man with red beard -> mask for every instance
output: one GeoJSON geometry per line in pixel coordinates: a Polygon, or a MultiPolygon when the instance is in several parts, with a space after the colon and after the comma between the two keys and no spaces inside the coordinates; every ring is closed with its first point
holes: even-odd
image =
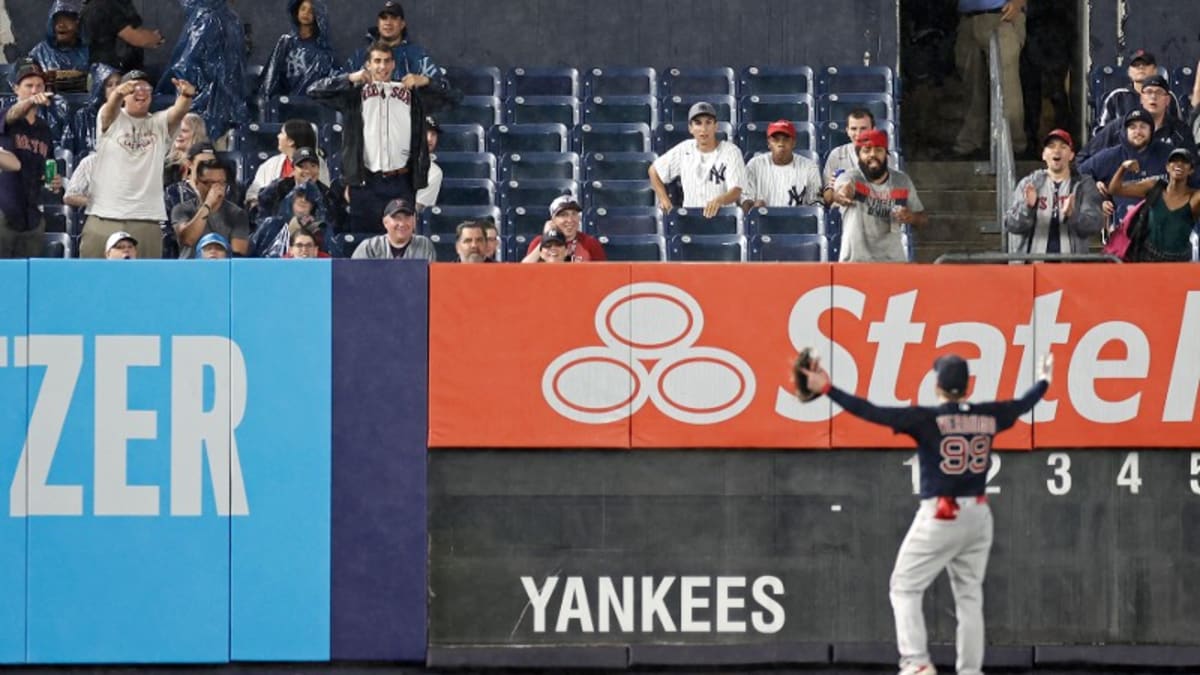
{"type": "Polygon", "coordinates": [[[888,136],[885,131],[876,129],[861,133],[855,141],[859,160],[857,169],[843,173],[837,180],[834,187],[834,202],[844,208],[843,229],[840,262],[907,262],[902,240],[903,225],[924,226],[929,219],[910,178],[905,173],[888,167],[888,136]]]}

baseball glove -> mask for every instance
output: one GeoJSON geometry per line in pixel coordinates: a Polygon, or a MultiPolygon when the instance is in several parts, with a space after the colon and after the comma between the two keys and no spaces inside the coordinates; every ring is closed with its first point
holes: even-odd
{"type": "Polygon", "coordinates": [[[796,387],[796,394],[798,399],[804,402],[810,401],[820,396],[820,392],[813,391],[808,385],[808,379],[803,370],[812,370],[816,356],[814,352],[811,348],[803,348],[797,356],[793,365],[793,377],[796,387]]]}

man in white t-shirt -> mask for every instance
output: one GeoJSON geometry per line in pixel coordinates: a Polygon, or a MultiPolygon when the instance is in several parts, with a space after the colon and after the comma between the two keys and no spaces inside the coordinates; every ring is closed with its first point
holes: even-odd
{"type": "Polygon", "coordinates": [[[790,121],[780,119],[768,125],[767,132],[769,152],[760,154],[752,158],[746,168],[747,177],[742,204],[744,210],[765,207],[797,207],[822,203],[820,167],[812,160],[795,153],[795,128],[790,121]]]}
{"type": "Polygon", "coordinates": [[[661,210],[670,212],[674,207],[666,188],[667,183],[679,178],[683,188],[683,208],[703,208],[705,217],[713,217],[721,207],[738,203],[745,185],[745,166],[741,151],[733,143],[718,140],[716,109],[708,102],[699,102],[690,107],[688,128],[693,138],[680,143],[658,158],[651,166],[648,173],[661,210]]]}
{"type": "Polygon", "coordinates": [[[104,258],[107,239],[115,232],[126,231],[139,241],[141,257],[153,259],[162,257],[162,232],[159,225],[167,219],[163,198],[163,165],[167,150],[196,93],[195,86],[183,80],[173,80],[177,94],[174,104],[168,109],[154,113],[150,112],[153,89],[149,75],[137,69],[123,75],[120,85],[113,90],[97,114],[98,132],[95,164],[92,171],[91,197],[80,243],[80,258],[104,258]]]}
{"type": "Polygon", "coordinates": [[[834,202],[843,208],[843,229],[840,257],[840,262],[907,262],[902,236],[905,225],[924,226],[929,220],[912,181],[906,174],[888,166],[888,134],[881,130],[872,130],[860,134],[856,141],[860,165],[853,170],[842,173],[834,185],[834,202]]]}

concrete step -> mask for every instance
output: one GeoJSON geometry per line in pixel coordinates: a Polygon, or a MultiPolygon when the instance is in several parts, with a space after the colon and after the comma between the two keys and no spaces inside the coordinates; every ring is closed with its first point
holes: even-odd
{"type": "MultiPolygon", "coordinates": [[[[940,189],[975,190],[994,190],[997,178],[991,172],[987,162],[956,161],[911,161],[906,166],[906,171],[914,183],[919,193],[940,189]]],[[[1041,167],[1042,163],[1030,162],[1018,162],[1015,169],[1016,180],[1041,167]]]]}
{"type": "Polygon", "coordinates": [[[995,189],[976,189],[972,190],[950,189],[940,189],[922,190],[918,187],[918,193],[926,210],[931,214],[947,212],[965,212],[973,214],[979,214],[985,217],[993,217],[996,206],[995,189]]]}
{"type": "Polygon", "coordinates": [[[990,211],[983,213],[957,212],[940,212],[931,211],[928,224],[917,229],[919,240],[932,241],[977,241],[993,234],[983,230],[984,224],[995,221],[994,212],[990,211]]]}

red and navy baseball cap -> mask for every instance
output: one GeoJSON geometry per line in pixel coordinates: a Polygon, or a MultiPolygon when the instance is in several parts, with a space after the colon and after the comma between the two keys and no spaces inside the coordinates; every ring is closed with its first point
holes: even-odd
{"type": "Polygon", "coordinates": [[[1066,130],[1060,129],[1054,129],[1047,134],[1043,139],[1043,148],[1053,140],[1059,140],[1067,144],[1070,149],[1074,151],[1074,145],[1072,137],[1066,130]]]}
{"type": "Polygon", "coordinates": [[[548,244],[555,243],[566,247],[567,241],[565,234],[560,230],[556,228],[551,228],[542,235],[539,245],[540,248],[545,248],[548,244]]]}
{"type": "Polygon", "coordinates": [[[1143,79],[1142,86],[1143,91],[1147,87],[1157,87],[1169,92],[1170,88],[1169,84],[1163,76],[1159,75],[1154,75],[1143,79]]]}
{"type": "Polygon", "coordinates": [[[381,17],[387,15],[394,16],[404,20],[405,17],[403,9],[399,2],[392,0],[388,0],[378,12],[378,16],[381,17]]]}
{"type": "Polygon", "coordinates": [[[415,215],[416,211],[412,204],[408,201],[402,198],[397,198],[390,201],[384,210],[384,215],[390,217],[398,214],[411,215],[415,215]]]}
{"type": "Polygon", "coordinates": [[[1143,122],[1147,124],[1153,129],[1155,125],[1152,116],[1145,110],[1141,108],[1136,108],[1125,115],[1123,126],[1127,127],[1135,122],[1143,122]]]}
{"type": "Polygon", "coordinates": [[[860,133],[855,142],[856,148],[872,147],[876,147],[889,148],[889,141],[887,132],[880,129],[872,129],[860,133]]]}
{"type": "Polygon", "coordinates": [[[11,86],[15,88],[19,83],[28,77],[35,76],[45,81],[46,76],[41,66],[35,61],[31,59],[23,59],[17,63],[10,80],[11,86]]]}
{"type": "Polygon", "coordinates": [[[1157,65],[1155,56],[1153,54],[1142,48],[1133,50],[1127,54],[1127,60],[1129,65],[1132,65],[1139,61],[1140,61],[1148,65],[1157,65]]]}
{"type": "Polygon", "coordinates": [[[953,354],[947,354],[934,361],[933,368],[937,375],[937,386],[945,392],[955,396],[965,395],[969,379],[969,371],[967,362],[960,356],[953,354]]]}

